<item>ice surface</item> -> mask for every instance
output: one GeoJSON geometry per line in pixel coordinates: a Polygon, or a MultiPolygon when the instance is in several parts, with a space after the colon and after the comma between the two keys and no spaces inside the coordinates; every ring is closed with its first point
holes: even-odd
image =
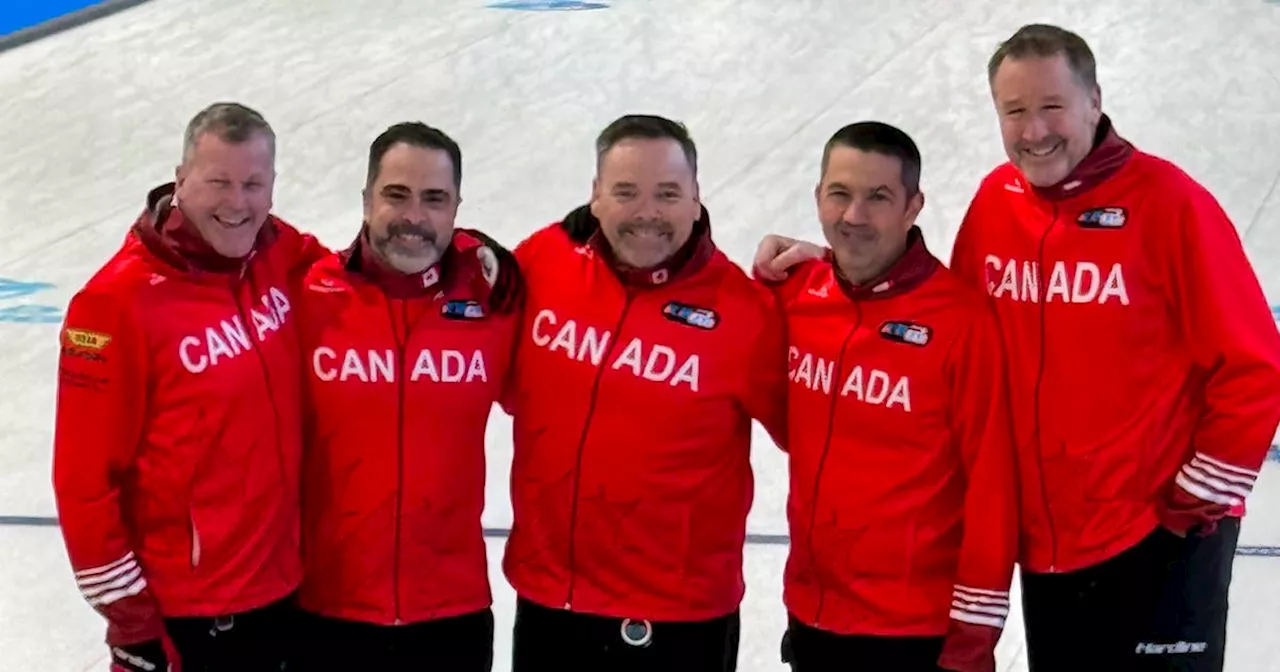
{"type": "MultiPolygon", "coordinates": [[[[841,124],[868,118],[886,119],[913,134],[923,149],[927,205],[921,220],[929,244],[944,257],[976,182],[1002,157],[985,82],[985,61],[1000,39],[1028,21],[1058,22],[1083,34],[1099,56],[1105,109],[1134,143],[1177,162],[1213,190],[1237,224],[1273,303],[1280,302],[1280,34],[1280,6],[1256,0],[1103,0],[998,2],[994,0],[617,0],[601,11],[534,13],[487,9],[479,0],[156,1],[0,55],[0,224],[3,228],[0,281],[0,422],[0,516],[53,517],[49,473],[57,312],[80,284],[114,251],[149,187],[172,176],[186,119],[212,100],[236,99],[261,109],[280,133],[276,212],[335,246],[349,242],[358,227],[367,144],[387,125],[412,118],[440,126],[460,141],[465,155],[462,220],[510,244],[582,202],[591,186],[594,134],[611,119],[625,112],[654,112],[684,120],[700,145],[702,189],[722,248],[742,263],[766,230],[817,238],[812,192],[822,143],[841,124]]],[[[7,669],[104,670],[101,623],[76,593],[56,528],[0,522],[0,572],[9,587],[0,598],[0,643],[7,669]]],[[[1246,557],[1237,562],[1229,670],[1280,670],[1274,599],[1280,598],[1280,559],[1246,557]]],[[[779,597],[785,545],[751,546],[740,670],[782,671],[777,651],[784,618],[779,597]]],[[[758,491],[749,529],[760,534],[784,534],[785,463],[759,432],[758,491]]],[[[1264,471],[1242,538],[1250,546],[1280,546],[1280,490],[1271,464],[1264,471]]],[[[488,527],[506,528],[510,422],[499,413],[490,436],[488,527]]],[[[506,670],[512,596],[496,567],[503,543],[489,541],[499,622],[497,670],[506,670]]],[[[1015,616],[1000,647],[1002,669],[1020,670],[1020,624],[1015,616]]]]}

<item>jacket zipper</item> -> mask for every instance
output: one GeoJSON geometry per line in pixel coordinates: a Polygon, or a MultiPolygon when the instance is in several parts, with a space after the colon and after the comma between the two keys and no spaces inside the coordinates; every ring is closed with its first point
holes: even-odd
{"type": "Polygon", "coordinates": [[[1043,458],[1044,445],[1041,428],[1041,393],[1046,362],[1047,338],[1046,312],[1045,253],[1048,238],[1056,224],[1058,219],[1058,207],[1055,202],[1051,221],[1040,239],[1037,260],[1037,287],[1039,315],[1039,338],[1040,342],[1038,366],[1034,389],[1035,418],[1034,429],[1036,440],[1036,456],[1041,497],[1043,509],[1050,535],[1051,551],[1050,572],[1056,572],[1058,552],[1056,530],[1047,492],[1043,458]]]}
{"type": "Polygon", "coordinates": [[[388,298],[386,303],[393,337],[396,344],[396,354],[398,366],[397,385],[397,398],[396,481],[393,534],[393,582],[392,586],[393,598],[394,624],[398,625],[402,623],[400,598],[402,515],[404,480],[404,435],[406,356],[409,326],[407,303],[401,301],[401,324],[405,325],[403,338],[395,316],[395,300],[388,298]]]}
{"type": "Polygon", "coordinates": [[[393,597],[394,623],[399,626],[404,622],[401,616],[401,558],[403,497],[405,477],[404,458],[407,381],[407,354],[410,337],[420,321],[430,312],[430,308],[425,308],[412,323],[409,313],[409,301],[387,298],[386,303],[393,339],[396,344],[397,370],[397,418],[395,507],[393,541],[393,597]],[[400,305],[400,320],[399,325],[403,325],[403,335],[397,323],[394,304],[397,300],[400,305]]]}
{"type": "MultiPolygon", "coordinates": [[[[810,517],[808,541],[810,561],[815,568],[817,564],[817,554],[815,550],[813,530],[815,525],[818,508],[821,480],[829,450],[832,437],[839,393],[838,389],[833,391],[829,405],[828,421],[822,449],[814,479],[814,491],[810,517]]],[[[848,331],[841,344],[836,364],[834,384],[838,385],[843,371],[843,361],[849,343],[860,327],[862,319],[861,303],[855,302],[856,317],[853,327],[848,331]]],[[[814,616],[815,627],[820,627],[821,614],[825,600],[825,590],[819,572],[815,571],[814,575],[818,586],[818,603],[814,616]]]]}
{"type": "Polygon", "coordinates": [[[572,491],[571,512],[568,546],[569,583],[563,609],[571,610],[576,577],[575,554],[576,521],[581,479],[582,465],[586,442],[594,413],[601,381],[611,355],[621,336],[621,332],[627,315],[634,299],[632,292],[628,289],[622,311],[613,330],[610,340],[593,381],[589,402],[578,444],[572,491]]]}
{"type": "MultiPolygon", "coordinates": [[[[278,409],[275,402],[274,388],[272,384],[268,365],[262,351],[265,342],[255,341],[251,338],[253,345],[252,349],[258,362],[260,370],[267,393],[268,403],[271,408],[274,423],[273,427],[276,438],[276,454],[282,479],[287,479],[287,474],[284,455],[282,454],[281,423],[278,409]]],[[[246,312],[240,298],[239,288],[237,280],[233,279],[230,284],[230,291],[237,309],[237,313],[246,329],[256,333],[255,324],[246,312]]],[[[248,286],[251,296],[257,293],[257,288],[251,277],[247,275],[247,265],[240,275],[240,280],[244,280],[248,286]]],[[[283,330],[284,325],[282,322],[276,325],[278,330],[283,330]]]]}
{"type": "MultiPolygon", "coordinates": [[[[280,414],[275,401],[275,396],[268,365],[262,350],[265,343],[250,336],[251,348],[258,363],[266,393],[268,404],[272,410],[273,426],[276,441],[275,452],[282,481],[287,480],[287,473],[282,443],[280,414]]],[[[228,286],[239,317],[246,330],[256,335],[256,325],[247,313],[240,297],[241,281],[247,284],[251,296],[257,293],[257,289],[248,271],[248,261],[236,278],[232,278],[228,286]]],[[[199,546],[198,530],[195,524],[194,505],[192,511],[192,533],[193,547],[192,552],[193,568],[198,563],[202,552],[199,546]]],[[[277,324],[277,330],[284,330],[283,322],[277,324]]]]}

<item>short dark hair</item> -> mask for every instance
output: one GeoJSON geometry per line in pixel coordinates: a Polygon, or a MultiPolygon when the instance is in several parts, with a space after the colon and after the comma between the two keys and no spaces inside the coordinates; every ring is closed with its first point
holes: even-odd
{"type": "Polygon", "coordinates": [[[275,134],[271,126],[259,112],[242,104],[234,102],[216,102],[200,111],[189,121],[184,134],[183,161],[187,160],[195,148],[200,138],[207,134],[211,134],[225,142],[235,144],[246,142],[256,135],[261,134],[269,140],[273,157],[275,152],[275,134]]]}
{"type": "Polygon", "coordinates": [[[838,130],[828,141],[824,148],[822,160],[822,175],[825,176],[832,150],[837,147],[846,147],[896,158],[901,162],[901,180],[909,196],[914,196],[919,190],[922,162],[921,155],[916,144],[908,134],[898,128],[883,122],[873,121],[863,121],[847,125],[838,130]]]}
{"type": "Polygon", "coordinates": [[[421,122],[402,122],[391,126],[377,136],[371,144],[369,152],[366,186],[372,187],[380,173],[381,161],[386,153],[394,146],[401,143],[421,148],[440,150],[448,154],[452,163],[455,188],[460,190],[462,175],[462,160],[460,147],[452,138],[442,131],[421,122]]]}
{"type": "Polygon", "coordinates": [[[602,161],[606,153],[616,145],[625,140],[638,138],[649,139],[668,139],[676,141],[681,147],[694,174],[697,174],[697,152],[695,144],[684,124],[656,115],[631,114],[623,116],[612,122],[601,131],[596,140],[597,168],[602,161]]]}
{"type": "Polygon", "coordinates": [[[992,83],[1000,66],[1006,59],[1047,58],[1062,55],[1077,78],[1088,89],[1098,88],[1096,60],[1093,53],[1085,40],[1078,34],[1057,26],[1045,24],[1029,24],[1021,27],[1010,37],[1000,44],[988,62],[988,82],[992,83]]]}

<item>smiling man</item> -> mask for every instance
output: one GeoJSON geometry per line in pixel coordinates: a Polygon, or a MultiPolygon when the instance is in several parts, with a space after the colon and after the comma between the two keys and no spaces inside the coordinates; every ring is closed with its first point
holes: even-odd
{"type": "Polygon", "coordinates": [[[389,126],[370,145],[363,220],[352,245],[314,265],[299,292],[300,327],[306,370],[304,386],[303,555],[306,574],[299,595],[306,633],[291,671],[447,669],[456,672],[488,672],[492,665],[493,620],[487,558],[481,523],[485,489],[485,440],[488,418],[504,384],[518,323],[518,295],[505,293],[513,285],[498,267],[500,256],[481,239],[454,225],[461,201],[462,153],[456,142],[443,132],[418,121],[389,126]]]}
{"type": "Polygon", "coordinates": [[[915,222],[925,202],[920,186],[921,158],[915,143],[901,130],[881,122],[859,122],[836,131],[824,149],[820,182],[815,190],[819,218],[832,254],[797,267],[777,290],[787,315],[790,356],[787,445],[790,469],[788,516],[792,540],[784,580],[784,600],[790,617],[782,657],[797,672],[880,669],[904,672],[994,672],[994,650],[1009,611],[1009,589],[1017,547],[1017,506],[1014,458],[1009,432],[1004,356],[988,297],[960,281],[930,253],[915,222]]]}
{"type": "Polygon", "coordinates": [[[727,672],[736,669],[746,518],[754,492],[749,458],[753,417],[780,440],[784,437],[785,353],[782,319],[767,291],[753,282],[712,243],[709,216],[699,199],[696,147],[683,126],[665,118],[639,115],[619,118],[600,133],[591,202],[530,237],[515,250],[529,290],[511,394],[504,404],[514,417],[513,525],[504,560],[505,571],[518,596],[513,648],[514,672],[566,669],[672,672],[727,672]]]}
{"type": "Polygon", "coordinates": [[[77,584],[86,600],[105,618],[113,670],[153,672],[173,663],[185,670],[277,672],[285,661],[292,626],[290,597],[303,577],[299,552],[298,463],[301,455],[299,361],[293,286],[325,248],[271,214],[277,144],[272,128],[256,111],[235,103],[217,103],[200,112],[189,122],[176,182],[155,188],[120,248],[71,300],[61,340],[53,467],[59,519],[77,584]]]}

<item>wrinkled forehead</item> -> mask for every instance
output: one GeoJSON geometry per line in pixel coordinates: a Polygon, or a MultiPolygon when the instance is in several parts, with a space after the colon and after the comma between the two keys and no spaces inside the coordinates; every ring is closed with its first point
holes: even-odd
{"type": "Polygon", "coordinates": [[[441,149],[420,147],[401,143],[392,147],[380,158],[373,186],[379,193],[402,192],[456,195],[457,189],[453,161],[449,153],[441,149]]]}
{"type": "Polygon", "coordinates": [[[1029,105],[1035,103],[1069,102],[1090,95],[1090,88],[1071,67],[1067,59],[1061,55],[1046,56],[1030,56],[1022,58],[1006,58],[1000,65],[991,81],[991,93],[996,103],[1003,106],[1029,105]]]}
{"type": "Polygon", "coordinates": [[[631,185],[641,188],[660,186],[690,187],[695,178],[693,169],[683,149],[677,141],[665,139],[627,139],[618,143],[602,154],[597,167],[597,178],[606,185],[631,185]]]}
{"type": "Polygon", "coordinates": [[[822,183],[827,188],[841,188],[854,191],[873,191],[879,189],[885,189],[895,192],[903,192],[902,162],[899,158],[878,152],[868,151],[838,145],[831,150],[822,183]]]}
{"type": "Polygon", "coordinates": [[[259,133],[238,141],[226,140],[213,133],[207,133],[200,137],[184,158],[183,166],[207,175],[220,175],[230,178],[244,178],[255,177],[268,180],[274,173],[274,144],[269,136],[259,133]]]}

